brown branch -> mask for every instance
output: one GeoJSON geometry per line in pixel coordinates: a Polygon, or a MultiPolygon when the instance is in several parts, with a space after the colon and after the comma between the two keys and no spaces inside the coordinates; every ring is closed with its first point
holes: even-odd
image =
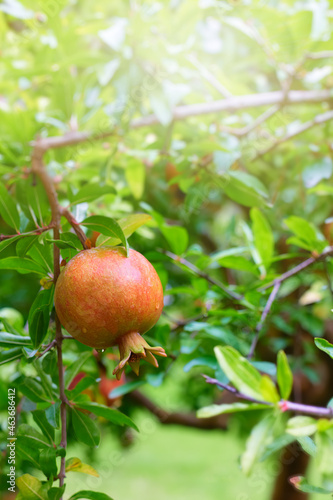
{"type": "Polygon", "coordinates": [[[259,291],[263,291],[274,286],[278,283],[282,284],[282,282],[300,272],[304,269],[316,262],[320,261],[328,257],[333,255],[333,245],[325,249],[322,253],[315,257],[311,257],[307,259],[293,268],[279,276],[279,277],[275,279],[271,282],[258,289],[259,291]]]}
{"type": "Polygon", "coordinates": [[[174,262],[182,264],[193,272],[198,276],[204,279],[210,283],[218,287],[228,295],[236,300],[241,300],[242,296],[235,292],[234,292],[227,287],[220,281],[210,276],[206,273],[202,271],[196,266],[187,260],[167,250],[159,249],[160,252],[166,255],[174,261],[174,262]]]}
{"type": "Polygon", "coordinates": [[[19,233],[7,235],[0,234],[0,242],[5,240],[19,236],[21,237],[25,237],[33,235],[38,235],[50,230],[51,229],[53,229],[54,225],[55,224],[51,223],[50,224],[42,228],[37,228],[36,230],[24,233],[19,233]]]}
{"type": "Polygon", "coordinates": [[[284,137],[273,142],[270,146],[263,150],[258,152],[252,161],[253,161],[265,155],[273,150],[280,145],[296,137],[306,131],[316,126],[327,122],[333,119],[333,109],[324,113],[318,115],[310,121],[306,122],[301,125],[295,130],[293,132],[287,133],[284,137]]]}
{"type": "Polygon", "coordinates": [[[203,429],[226,429],[226,423],[224,418],[213,417],[206,419],[200,419],[191,413],[169,412],[163,409],[157,405],[138,390],[134,390],[129,395],[134,401],[147,409],[151,413],[156,416],[160,423],[164,425],[179,425],[203,429]]]}
{"type": "Polygon", "coordinates": [[[277,281],[279,282],[275,283],[272,291],[269,296],[269,297],[265,306],[259,322],[256,328],[256,333],[253,339],[248,356],[248,359],[251,359],[253,357],[257,343],[258,343],[260,333],[264,325],[265,320],[270,311],[278,292],[281,285],[281,282],[277,281]]]}
{"type": "MultiPolygon", "coordinates": [[[[282,412],[288,411],[321,417],[333,418],[333,408],[322,407],[303,404],[292,402],[293,401],[280,400],[277,404],[282,412]]],[[[239,391],[235,388],[229,385],[222,383],[216,379],[203,375],[207,383],[215,385],[230,392],[238,398],[242,399],[256,403],[263,404],[269,406],[274,407],[273,403],[256,399],[251,397],[239,391]]]]}
{"type": "Polygon", "coordinates": [[[84,249],[88,248],[87,243],[86,245],[87,238],[79,223],[76,220],[72,214],[67,209],[60,207],[60,213],[66,218],[73,228],[76,234],[80,240],[82,244],[84,249]]]}
{"type": "MultiPolygon", "coordinates": [[[[49,176],[43,164],[43,156],[45,152],[42,139],[37,139],[32,154],[32,171],[40,178],[48,198],[51,209],[52,217],[51,224],[53,224],[53,235],[55,240],[60,239],[60,230],[61,214],[56,191],[52,180],[49,176]]],[[[58,362],[59,388],[61,404],[60,410],[61,420],[61,441],[60,446],[66,449],[67,443],[67,421],[66,408],[68,401],[65,393],[64,374],[64,369],[62,355],[62,334],[60,321],[56,313],[55,318],[56,328],[55,343],[57,348],[58,362]]],[[[60,250],[54,243],[53,247],[54,267],[54,283],[56,283],[60,273],[60,250]]],[[[61,462],[59,476],[59,486],[62,487],[66,476],[65,471],[65,457],[61,457],[61,462]]]]}

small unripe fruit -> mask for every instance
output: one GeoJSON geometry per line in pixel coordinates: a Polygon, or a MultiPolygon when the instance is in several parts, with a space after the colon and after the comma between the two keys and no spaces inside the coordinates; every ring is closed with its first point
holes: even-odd
{"type": "Polygon", "coordinates": [[[118,344],[120,353],[120,362],[114,372],[119,380],[127,361],[138,375],[140,358],[144,358],[155,366],[159,366],[153,354],[167,356],[161,347],[150,347],[141,336],[155,325],[161,314],[163,307],[163,289],[159,278],[154,268],[143,255],[131,249],[127,258],[123,247],[98,247],[80,252],[63,268],[57,281],[55,292],[55,308],[62,325],[73,337],[84,344],[97,349],[104,349],[118,344]]]}

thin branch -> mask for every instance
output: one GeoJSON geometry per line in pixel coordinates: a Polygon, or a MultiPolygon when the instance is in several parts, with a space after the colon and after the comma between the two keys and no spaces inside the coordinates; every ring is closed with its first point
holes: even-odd
{"type": "Polygon", "coordinates": [[[328,51],[324,51],[313,53],[306,53],[305,56],[308,59],[315,60],[327,58],[333,58],[333,51],[326,50],[328,51]]]}
{"type": "Polygon", "coordinates": [[[269,406],[273,406],[273,403],[260,400],[254,398],[238,391],[237,389],[227,384],[225,384],[215,379],[203,374],[203,376],[206,380],[207,383],[218,386],[219,387],[226,390],[231,393],[235,396],[241,399],[243,399],[252,402],[262,404],[269,406]]]}
{"type": "Polygon", "coordinates": [[[265,155],[273,150],[280,145],[294,138],[315,126],[325,123],[333,119],[333,109],[324,113],[318,115],[310,121],[306,122],[301,125],[295,130],[287,134],[283,137],[273,142],[270,146],[265,149],[258,152],[253,160],[253,161],[265,155]]]}
{"type": "Polygon", "coordinates": [[[133,400],[143,406],[151,413],[156,416],[160,423],[164,425],[179,425],[203,429],[227,429],[225,418],[214,417],[206,419],[200,419],[191,413],[169,412],[161,408],[138,390],[134,390],[129,395],[133,400]]]}
{"type": "Polygon", "coordinates": [[[260,333],[264,325],[265,320],[270,311],[278,292],[281,285],[281,281],[277,281],[279,282],[275,283],[272,291],[270,294],[261,316],[261,318],[256,328],[256,333],[253,339],[248,356],[248,359],[251,359],[253,357],[259,338],[260,333]]]}
{"type": "MultiPolygon", "coordinates": [[[[333,408],[320,407],[298,403],[282,400],[277,403],[279,407],[283,412],[288,411],[292,411],[298,413],[306,414],[320,417],[324,417],[333,418],[333,408]]],[[[216,379],[203,375],[207,383],[215,385],[230,392],[236,396],[236,397],[256,403],[263,404],[269,406],[274,407],[273,403],[256,399],[249,396],[239,391],[233,387],[226,384],[222,383],[216,379]]]]}
{"type": "Polygon", "coordinates": [[[24,233],[19,233],[7,235],[0,234],[0,242],[5,240],[19,236],[21,237],[25,237],[33,235],[38,235],[50,230],[51,229],[53,229],[54,225],[55,224],[51,223],[50,224],[42,228],[37,228],[36,230],[24,233]]]}
{"type": "Polygon", "coordinates": [[[235,292],[234,292],[227,287],[220,281],[210,276],[202,271],[196,266],[187,260],[169,251],[160,249],[160,252],[166,255],[174,261],[183,265],[189,269],[193,272],[198,276],[204,279],[210,283],[218,287],[228,295],[236,300],[241,300],[242,296],[235,292]]]}
{"type": "MultiPolygon", "coordinates": [[[[60,207],[58,201],[57,194],[52,180],[44,167],[43,160],[43,156],[45,152],[42,140],[37,138],[32,154],[32,171],[40,178],[48,198],[51,209],[52,217],[51,224],[53,224],[53,235],[55,240],[60,239],[60,226],[61,220],[60,207]]],[[[55,318],[56,328],[55,341],[57,349],[58,363],[59,388],[61,404],[60,408],[61,424],[61,440],[60,447],[67,448],[67,421],[66,408],[68,401],[65,391],[64,376],[64,369],[62,355],[62,334],[60,321],[56,313],[55,318]]],[[[60,250],[54,243],[53,248],[54,272],[54,283],[56,283],[60,273],[60,250]]],[[[66,476],[65,469],[65,457],[61,457],[61,462],[59,476],[59,486],[62,487],[66,476]]]]}
{"type": "Polygon", "coordinates": [[[44,351],[39,354],[39,357],[41,357],[51,350],[52,348],[56,346],[57,342],[55,338],[54,341],[53,339],[45,349],[44,351]]]}
{"type": "Polygon", "coordinates": [[[242,137],[248,134],[254,130],[260,125],[266,121],[278,111],[281,107],[276,105],[268,109],[258,117],[250,124],[244,127],[240,128],[226,127],[222,125],[221,130],[238,137],[242,137]]]}
{"type": "Polygon", "coordinates": [[[60,207],[60,212],[69,222],[73,228],[76,234],[80,240],[82,244],[84,249],[87,249],[88,247],[86,243],[87,242],[87,238],[79,223],[76,220],[72,214],[67,209],[60,207]]]}
{"type": "MultiPolygon", "coordinates": [[[[190,117],[229,111],[233,112],[244,109],[266,106],[279,105],[285,106],[289,105],[309,103],[318,103],[330,101],[333,99],[332,91],[328,89],[307,91],[297,90],[290,91],[286,94],[282,91],[278,91],[263,93],[229,97],[225,99],[206,103],[200,103],[181,106],[175,108],[172,119],[176,121],[183,120],[190,117]]],[[[30,143],[34,148],[39,150],[39,154],[43,154],[51,149],[76,145],[90,140],[91,141],[102,139],[110,136],[116,134],[116,129],[114,128],[97,134],[85,131],[84,132],[74,131],[68,132],[61,136],[57,136],[39,139],[30,143]]],[[[152,114],[132,121],[130,127],[133,129],[149,126],[160,123],[156,115],[152,114]]]]}
{"type": "Polygon", "coordinates": [[[223,97],[228,98],[232,96],[232,93],[225,87],[221,83],[195,56],[191,54],[187,56],[187,60],[200,72],[201,76],[203,76],[223,97]]]}
{"type": "Polygon", "coordinates": [[[315,257],[311,257],[307,259],[298,265],[286,272],[281,275],[277,278],[271,282],[258,289],[259,291],[263,291],[274,286],[278,283],[281,283],[287,279],[297,274],[304,269],[316,262],[324,259],[328,257],[333,255],[333,245],[325,249],[322,253],[315,257]]]}

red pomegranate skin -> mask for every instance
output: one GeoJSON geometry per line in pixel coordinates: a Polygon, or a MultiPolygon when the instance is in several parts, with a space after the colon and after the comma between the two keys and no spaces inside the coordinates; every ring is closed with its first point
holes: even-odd
{"type": "Polygon", "coordinates": [[[75,338],[84,344],[99,349],[103,349],[118,344],[118,340],[123,336],[129,333],[136,333],[143,334],[153,327],[160,317],[163,307],[163,289],[159,278],[154,268],[144,256],[135,250],[130,249],[128,258],[123,247],[99,247],[82,251],[69,261],[62,271],[57,282],[55,292],[55,307],[60,320],[65,329],[75,338]]]}

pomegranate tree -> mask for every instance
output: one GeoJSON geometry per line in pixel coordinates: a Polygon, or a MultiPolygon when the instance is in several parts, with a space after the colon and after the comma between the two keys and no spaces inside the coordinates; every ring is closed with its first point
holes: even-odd
{"type": "Polygon", "coordinates": [[[163,307],[163,289],[159,278],[153,266],[143,255],[130,248],[128,258],[124,247],[99,247],[82,251],[69,261],[63,269],[58,279],[55,291],[55,307],[60,320],[65,329],[77,340],[84,344],[100,350],[119,345],[120,361],[114,372],[119,380],[127,362],[138,375],[140,359],[144,358],[157,368],[158,364],[154,355],[167,356],[162,347],[151,347],[141,336],[154,326],[161,314],[163,307]]]}

